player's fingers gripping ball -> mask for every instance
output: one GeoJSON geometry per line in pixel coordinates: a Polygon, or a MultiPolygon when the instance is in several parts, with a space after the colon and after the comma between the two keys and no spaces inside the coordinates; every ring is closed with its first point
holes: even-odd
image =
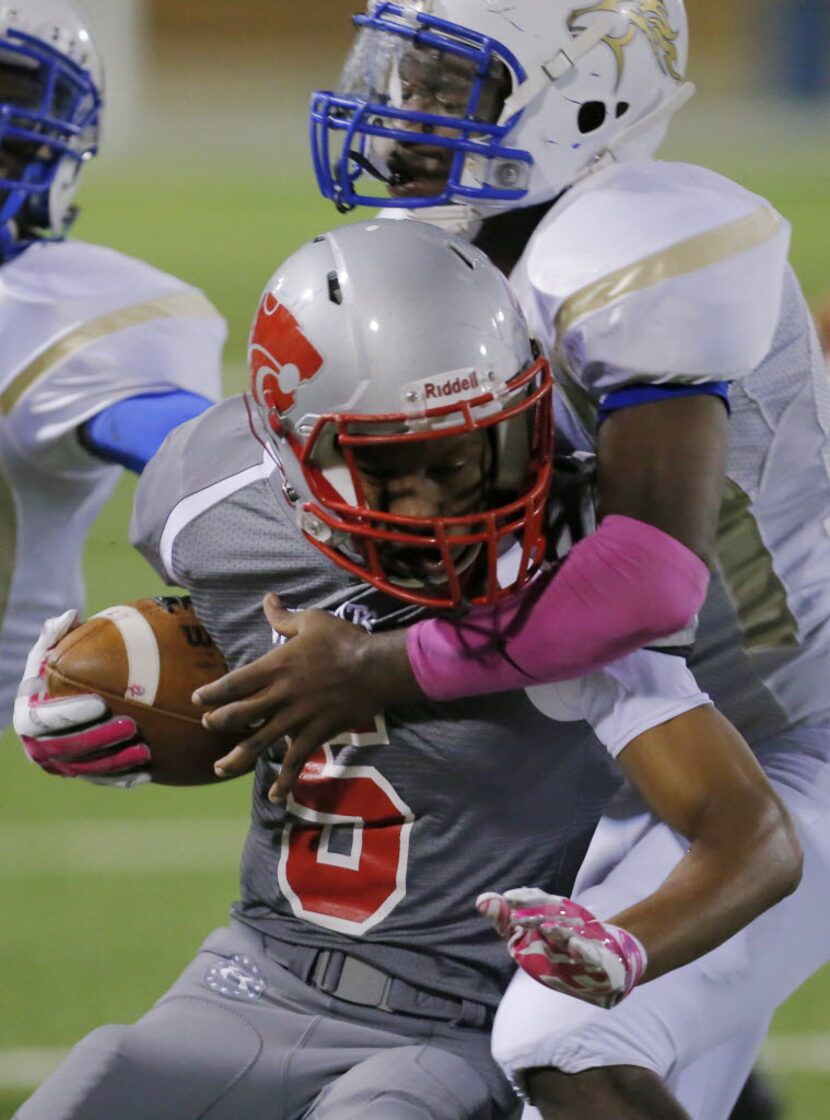
{"type": "Polygon", "coordinates": [[[535,980],[550,988],[606,1008],[612,1007],[626,996],[641,979],[647,966],[647,955],[641,943],[630,933],[610,923],[600,921],[588,909],[569,899],[547,894],[535,888],[520,888],[501,895],[490,893],[479,897],[477,905],[481,913],[492,921],[498,933],[508,941],[508,951],[518,966],[535,980]]]}
{"type": "Polygon", "coordinates": [[[138,730],[135,721],[126,716],[111,716],[103,699],[93,693],[59,697],[50,696],[46,682],[48,656],[63,638],[78,625],[77,613],[71,609],[60,616],[47,620],[28,656],[23,678],[15,700],[13,724],[28,757],[47,773],[68,777],[82,777],[97,783],[130,786],[147,780],[146,772],[140,769],[150,761],[150,751],[146,745],[136,741],[138,730]]]}

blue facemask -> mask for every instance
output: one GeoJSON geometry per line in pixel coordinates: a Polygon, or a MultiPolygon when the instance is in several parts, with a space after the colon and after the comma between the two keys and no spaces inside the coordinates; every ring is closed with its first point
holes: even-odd
{"type": "Polygon", "coordinates": [[[44,40],[11,27],[0,38],[0,258],[7,260],[19,254],[35,240],[62,238],[76,213],[68,207],[58,214],[50,204],[50,196],[60,175],[63,185],[75,176],[83,163],[96,153],[102,97],[90,72],[44,40]]]}
{"type": "Polygon", "coordinates": [[[317,91],[311,98],[311,141],[314,166],[321,192],[345,211],[361,205],[414,209],[454,202],[517,202],[525,195],[532,161],[531,153],[504,144],[516,118],[497,123],[513,81],[522,82],[526,75],[515,57],[497,41],[423,12],[408,12],[400,4],[380,2],[368,14],[353,17],[360,32],[337,92],[317,91]],[[384,184],[371,193],[370,182],[384,184]]]}

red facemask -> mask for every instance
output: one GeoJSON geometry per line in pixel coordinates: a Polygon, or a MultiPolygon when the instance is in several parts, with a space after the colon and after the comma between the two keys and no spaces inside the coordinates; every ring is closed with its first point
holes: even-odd
{"type": "Polygon", "coordinates": [[[288,454],[296,456],[311,497],[302,504],[300,523],[306,537],[333,562],[360,579],[402,600],[435,609],[456,609],[464,603],[492,603],[519,590],[537,573],[545,555],[545,510],[552,477],[552,376],[547,362],[541,358],[513,378],[499,396],[490,392],[413,412],[378,415],[335,413],[320,415],[306,436],[281,418],[277,404],[261,386],[256,398],[260,411],[288,454]],[[497,457],[507,429],[500,426],[522,424],[526,432],[528,452],[524,479],[508,497],[500,495],[482,509],[460,516],[408,517],[369,507],[354,455],[364,449],[417,444],[478,431],[488,433],[497,457]],[[326,473],[335,447],[341,468],[347,469],[356,501],[348,501],[326,473]],[[498,582],[497,561],[512,545],[520,550],[511,568],[516,575],[502,587],[498,582]],[[389,570],[388,555],[403,552],[412,559],[412,578],[404,579],[389,570]],[[440,578],[422,579],[418,574],[418,554],[428,559],[431,572],[440,558],[440,578]]]}

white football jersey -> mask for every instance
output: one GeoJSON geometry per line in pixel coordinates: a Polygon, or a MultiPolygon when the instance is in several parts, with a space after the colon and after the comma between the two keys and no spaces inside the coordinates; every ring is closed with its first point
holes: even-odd
{"type": "Polygon", "coordinates": [[[36,244],[0,269],[0,435],[0,728],[6,725],[27,654],[45,619],[72,607],[83,608],[82,550],[87,531],[119,478],[120,468],[101,461],[83,449],[76,435],[79,425],[109,406],[134,395],[183,389],[217,400],[221,394],[221,353],[226,333],[223,319],[201,292],[141,262],[100,246],[71,241],[36,244]]]}
{"type": "Polygon", "coordinates": [[[793,725],[830,722],[830,409],[830,384],[812,320],[787,260],[789,226],[766,201],[711,171],[684,164],[649,161],[612,167],[585,179],[552,208],[533,236],[512,278],[534,334],[553,358],[558,383],[555,404],[557,428],[578,451],[595,449],[598,409],[608,394],[634,384],[692,384],[731,381],[730,451],[712,587],[702,616],[693,666],[702,686],[752,741],[793,725]]]}
{"type": "Polygon", "coordinates": [[[534,707],[552,719],[562,722],[585,720],[613,759],[617,758],[628,744],[643,733],[693,709],[710,703],[710,698],[701,688],[683,658],[654,650],[641,649],[591,674],[571,680],[529,687],[525,690],[534,707]]]}

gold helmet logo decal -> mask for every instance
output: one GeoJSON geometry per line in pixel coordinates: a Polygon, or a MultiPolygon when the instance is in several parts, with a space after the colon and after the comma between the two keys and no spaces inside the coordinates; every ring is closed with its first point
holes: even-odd
{"type": "Polygon", "coordinates": [[[678,57],[677,42],[680,32],[671,28],[665,0],[600,0],[600,2],[573,10],[568,17],[568,29],[573,33],[584,29],[583,16],[604,12],[618,14],[626,23],[625,29],[619,35],[609,34],[601,40],[614,52],[617,66],[617,87],[621,81],[624,73],[626,49],[640,32],[647,37],[658,64],[663,72],[679,82],[684,79],[677,69],[678,57]]]}

